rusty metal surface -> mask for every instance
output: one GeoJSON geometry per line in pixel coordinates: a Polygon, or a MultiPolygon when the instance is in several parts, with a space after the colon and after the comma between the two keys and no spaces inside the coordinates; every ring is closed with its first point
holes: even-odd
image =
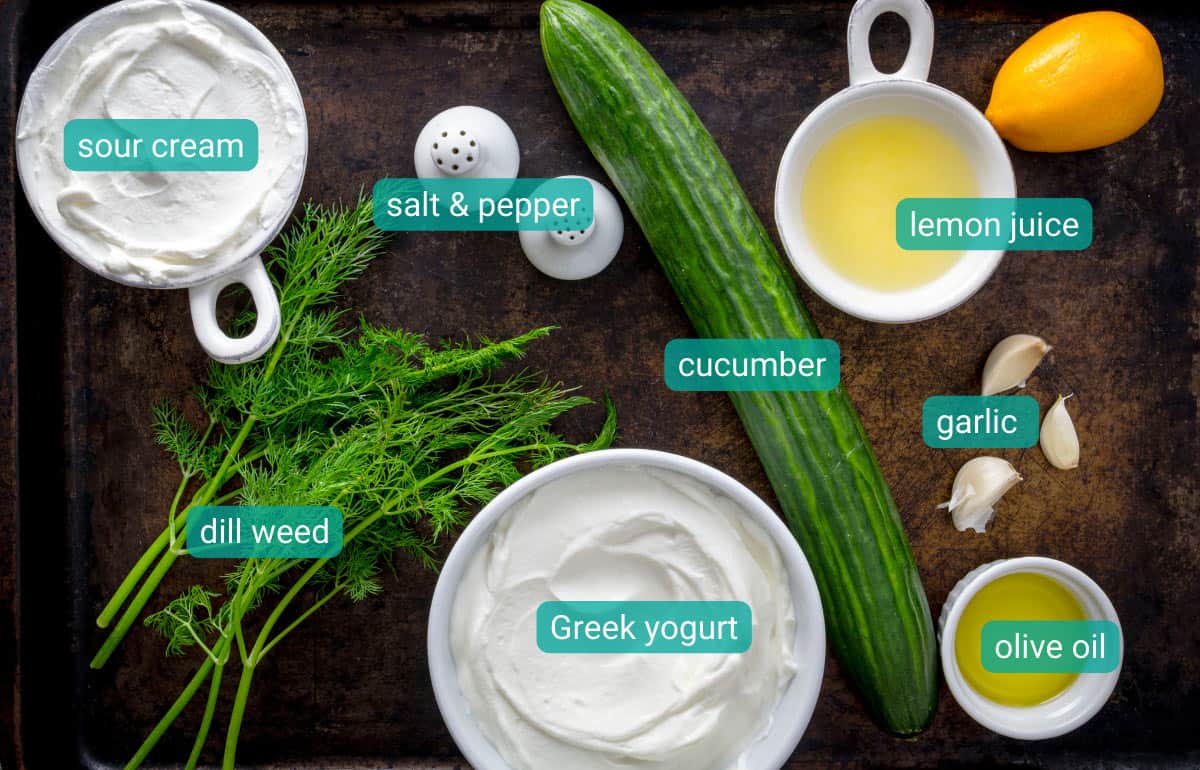
{"type": "MultiPolygon", "coordinates": [[[[1127,634],[1126,664],[1111,703],[1087,727],[1057,740],[1029,744],[997,737],[970,721],[944,690],[934,726],[916,741],[893,740],[872,725],[831,658],[815,717],[789,767],[1072,766],[1195,766],[1200,764],[1200,606],[1196,414],[1199,374],[1197,258],[1200,163],[1200,21],[1142,5],[1134,11],[1154,32],[1166,57],[1166,98],[1152,124],[1128,141],[1090,153],[1042,156],[1012,151],[1021,194],[1089,197],[1096,210],[1096,241],[1087,253],[1013,253],[975,299],[939,320],[892,328],[856,321],[801,290],[823,331],[842,345],[843,375],[902,510],[935,615],[953,583],[979,562],[1039,553],[1063,559],[1090,573],[1112,596],[1127,634]],[[928,395],[976,392],[982,361],[995,341],[1012,332],[1037,332],[1056,346],[1028,391],[1046,408],[1057,392],[1072,392],[1084,455],[1079,471],[1055,472],[1036,449],[1003,451],[1027,480],[1005,498],[988,534],[958,533],[937,509],[966,450],[929,450],[920,439],[920,406],[928,395]]],[[[207,365],[192,336],[184,292],[141,291],[106,282],[69,261],[42,235],[16,188],[10,152],[15,98],[41,52],[86,8],[9,0],[0,8],[6,38],[0,167],[11,190],[0,205],[0,366],[4,515],[0,556],[0,712],[4,765],[38,770],[122,763],[183,684],[184,667],[139,628],[103,673],[89,673],[85,662],[100,641],[91,621],[143,546],[160,530],[174,484],[174,465],[154,446],[147,425],[153,399],[184,396],[207,365]]],[[[522,175],[602,174],[573,129],[545,73],[537,39],[536,4],[471,2],[410,5],[233,3],[282,50],[304,93],[312,140],[305,197],[347,201],[380,177],[412,175],[412,142],[428,116],[457,103],[479,103],[507,117],[522,143],[522,175]]],[[[514,334],[545,323],[562,327],[528,362],[596,397],[608,388],[621,411],[622,444],[681,452],[726,470],[772,501],[769,487],[728,401],[719,394],[669,392],[662,384],[662,345],[691,330],[639,232],[630,220],[623,251],[605,274],[581,283],[558,283],[532,270],[512,234],[403,234],[349,293],[350,303],[376,321],[442,336],[514,334]]],[[[434,706],[425,663],[423,634],[434,577],[404,563],[382,596],[353,606],[332,605],[289,639],[258,673],[239,757],[249,766],[464,768],[434,706]]],[[[761,215],[770,220],[775,166],[787,138],[811,108],[845,84],[844,29],[850,2],[751,6],[616,6],[617,15],[663,64],[713,132],[761,215]]],[[[984,106],[992,77],[1008,52],[1037,27],[1073,9],[991,3],[966,9],[936,5],[937,41],[931,79],[984,106]]],[[[190,563],[177,568],[160,598],[213,571],[190,563]]],[[[880,34],[880,64],[900,62],[901,36],[880,34]]],[[[177,730],[156,757],[182,758],[191,740],[177,730]]],[[[581,437],[600,416],[596,409],[572,418],[564,429],[581,437]]],[[[197,702],[179,724],[195,725],[197,702]]]]}

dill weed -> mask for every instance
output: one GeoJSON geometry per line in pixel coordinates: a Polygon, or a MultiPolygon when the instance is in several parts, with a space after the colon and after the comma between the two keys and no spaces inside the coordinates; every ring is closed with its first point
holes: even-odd
{"type": "Polygon", "coordinates": [[[505,373],[530,343],[550,332],[543,327],[509,340],[432,345],[420,335],[352,321],[332,306],[341,285],[359,275],[385,244],[373,224],[369,201],[350,208],[311,206],[267,257],[279,291],[283,322],[280,338],[265,360],[234,366],[212,363],[205,383],[194,394],[207,418],[202,426],[189,423],[179,405],[161,403],[154,408],[155,439],[177,460],[181,479],[167,512],[167,526],[131,570],[97,620],[102,628],[117,621],[91,663],[102,667],[142,613],[160,583],[183,550],[188,511],[200,505],[334,505],[344,514],[344,546],[337,558],[316,560],[261,558],[242,560],[218,586],[194,585],[144,621],[165,639],[168,655],[198,654],[198,666],[126,767],[137,768],[198,693],[208,691],[186,767],[195,767],[215,725],[217,708],[236,669],[236,682],[224,735],[223,767],[234,768],[239,736],[256,670],[277,645],[323,606],[336,599],[363,600],[379,592],[397,554],[435,568],[438,542],[465,523],[473,511],[526,472],[566,455],[610,445],[615,433],[615,413],[610,403],[599,436],[585,444],[570,444],[552,430],[554,418],[589,401],[533,372],[505,373]]]}

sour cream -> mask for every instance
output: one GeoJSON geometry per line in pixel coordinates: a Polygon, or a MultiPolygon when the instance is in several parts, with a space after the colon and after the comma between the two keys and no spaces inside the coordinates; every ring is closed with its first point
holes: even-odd
{"type": "Polygon", "coordinates": [[[515,505],[497,524],[489,542],[469,566],[459,586],[452,612],[450,642],[461,689],[481,730],[515,770],[724,770],[744,767],[744,751],[770,729],[772,712],[795,674],[796,621],[787,572],[774,542],[733,501],[676,472],[637,466],[608,466],[575,473],[549,482],[515,505]],[[752,607],[752,645],[742,654],[544,654],[536,643],[536,611],[545,601],[744,601],[752,607]]]}
{"type": "Polygon", "coordinates": [[[127,0],[93,14],[67,33],[31,75],[16,130],[22,181],[38,217],[60,244],[87,265],[127,283],[163,285],[211,274],[243,257],[285,216],[302,182],[307,142],[303,105],[294,80],[278,53],[247,23],[241,24],[214,11],[215,6],[184,0],[127,0]],[[71,172],[64,162],[63,132],[67,121],[78,118],[239,118],[253,120],[259,131],[259,157],[255,169],[242,172],[71,172]]]}

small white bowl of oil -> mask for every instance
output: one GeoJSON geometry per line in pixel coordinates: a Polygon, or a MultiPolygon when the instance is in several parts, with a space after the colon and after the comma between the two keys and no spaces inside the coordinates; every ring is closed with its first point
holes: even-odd
{"type": "Polygon", "coordinates": [[[877,322],[906,323],[939,316],[965,301],[986,283],[1000,262],[1004,251],[903,251],[896,242],[896,207],[902,198],[1016,197],[1015,178],[1004,144],[980,111],[957,94],[927,81],[933,46],[933,16],[924,0],[858,0],[851,13],[847,30],[850,86],[824,101],[804,120],[787,145],[779,167],[775,192],[775,219],[785,251],[801,278],[826,301],[853,316],[877,322]],[[871,59],[868,36],[872,24],[884,12],[898,13],[910,29],[910,46],[903,64],[895,73],[879,73],[871,59]]]}
{"type": "Polygon", "coordinates": [[[938,622],[942,668],[950,692],[961,707],[978,723],[998,734],[1017,739],[1038,740],[1060,736],[1085,724],[1107,703],[1119,678],[1124,642],[1116,612],[1105,592],[1086,574],[1064,562],[1044,557],[1020,557],[995,561],[978,567],[960,580],[948,595],[938,622]],[[1101,620],[1113,623],[1118,637],[1116,669],[1103,673],[993,673],[983,666],[982,627],[992,620],[1051,621],[1101,620]]]}

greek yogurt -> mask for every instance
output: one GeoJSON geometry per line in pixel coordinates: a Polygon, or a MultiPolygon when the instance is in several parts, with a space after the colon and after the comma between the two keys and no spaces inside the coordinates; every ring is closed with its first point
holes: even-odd
{"type": "Polygon", "coordinates": [[[460,687],[482,731],[515,770],[724,770],[744,767],[745,750],[770,729],[772,712],[797,671],[794,649],[797,627],[787,571],[774,542],[736,503],[684,475],[663,469],[614,465],[577,472],[540,486],[506,513],[464,574],[451,613],[450,642],[460,687]],[[753,619],[751,648],[740,654],[542,654],[536,642],[536,608],[545,601],[743,601],[751,606],[753,619]]]}

